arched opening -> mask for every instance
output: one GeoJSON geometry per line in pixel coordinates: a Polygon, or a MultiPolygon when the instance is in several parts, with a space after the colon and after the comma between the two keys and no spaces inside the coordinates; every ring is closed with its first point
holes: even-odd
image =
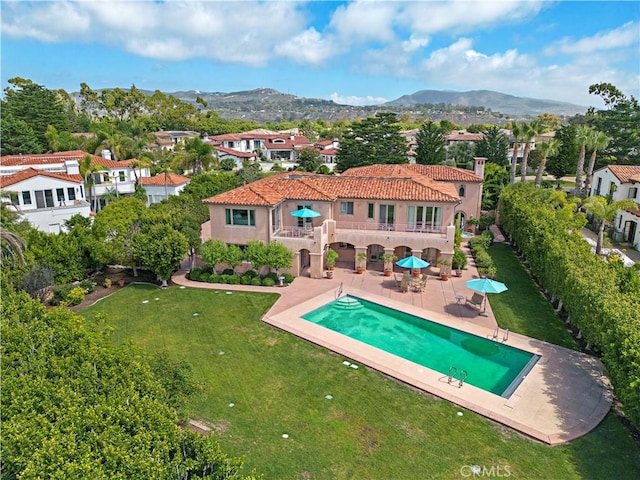
{"type": "Polygon", "coordinates": [[[310,269],[311,263],[310,251],[307,249],[301,249],[299,252],[299,276],[311,277],[310,269]]]}

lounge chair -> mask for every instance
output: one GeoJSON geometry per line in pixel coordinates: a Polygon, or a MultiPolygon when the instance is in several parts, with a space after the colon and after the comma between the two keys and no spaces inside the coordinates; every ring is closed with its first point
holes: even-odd
{"type": "Polygon", "coordinates": [[[470,298],[466,298],[466,300],[465,304],[470,304],[475,307],[480,308],[482,305],[483,300],[484,302],[484,296],[479,293],[473,293],[472,297],[470,298]]]}

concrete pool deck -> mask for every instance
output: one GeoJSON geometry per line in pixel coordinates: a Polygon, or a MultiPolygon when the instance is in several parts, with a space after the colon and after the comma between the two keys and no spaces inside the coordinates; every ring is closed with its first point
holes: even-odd
{"type": "MultiPolygon", "coordinates": [[[[464,305],[464,299],[459,304],[455,295],[472,295],[463,282],[473,277],[472,268],[464,272],[461,278],[453,277],[448,281],[441,281],[435,277],[429,279],[425,292],[399,293],[393,277],[384,277],[381,272],[369,270],[359,276],[349,268],[336,268],[334,279],[314,279],[299,277],[289,286],[282,288],[208,284],[186,280],[184,270],[173,276],[174,283],[191,287],[230,290],[259,291],[281,294],[279,298],[262,320],[266,323],[329,349],[353,361],[382,372],[401,381],[489,418],[543,442],[553,445],[564,443],[584,435],[597,426],[610,410],[613,396],[602,363],[595,357],[510,332],[506,344],[540,355],[540,359],[511,396],[507,399],[467,384],[460,387],[448,383],[447,376],[390,354],[304,320],[300,316],[335,299],[337,290],[341,288],[342,292],[393,308],[486,338],[494,338],[496,323],[488,303],[486,317],[480,316],[478,310],[464,305]]],[[[496,341],[503,341],[504,331],[500,330],[496,341]]]]}

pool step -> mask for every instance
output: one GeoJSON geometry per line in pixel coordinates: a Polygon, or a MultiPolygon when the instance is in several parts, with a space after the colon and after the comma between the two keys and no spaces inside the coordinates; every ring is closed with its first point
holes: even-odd
{"type": "Polygon", "coordinates": [[[334,306],[339,309],[344,310],[357,310],[363,308],[363,306],[360,301],[352,297],[346,296],[338,298],[335,302],[334,306]]]}

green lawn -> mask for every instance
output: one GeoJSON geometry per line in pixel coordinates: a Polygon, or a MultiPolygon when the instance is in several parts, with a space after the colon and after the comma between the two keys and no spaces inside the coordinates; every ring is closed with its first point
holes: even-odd
{"type": "Polygon", "coordinates": [[[89,319],[102,312],[115,327],[114,340],[119,342],[131,339],[150,351],[165,352],[174,359],[189,362],[201,387],[188,406],[192,417],[206,419],[215,427],[224,451],[245,457],[247,468],[264,474],[266,479],[434,479],[465,478],[469,471],[460,469],[466,465],[478,465],[510,472],[514,479],[551,479],[604,478],[631,479],[640,478],[640,449],[616,418],[610,414],[595,431],[568,445],[549,447],[525,438],[478,415],[410,388],[364,367],[353,369],[342,364],[344,358],[264,324],[258,320],[275,300],[273,295],[172,288],[162,290],[148,286],[129,286],[83,312],[89,319]]]}
{"type": "Polygon", "coordinates": [[[496,243],[489,248],[488,252],[496,267],[497,273],[496,280],[503,282],[507,285],[508,291],[498,294],[489,294],[488,299],[499,326],[530,337],[577,350],[578,346],[564,324],[559,318],[552,307],[539,290],[508,244],[496,243]]]}

